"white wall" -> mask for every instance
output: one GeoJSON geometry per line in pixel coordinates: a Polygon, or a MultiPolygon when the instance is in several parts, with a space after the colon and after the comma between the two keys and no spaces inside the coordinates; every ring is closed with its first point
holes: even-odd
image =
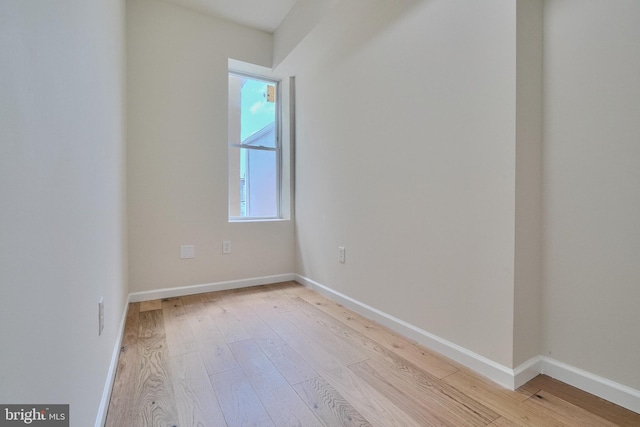
{"type": "Polygon", "coordinates": [[[341,2],[302,44],[310,61],[299,61],[296,77],[297,111],[296,166],[296,189],[297,273],[511,368],[513,362],[516,115],[516,5],[510,1],[359,1],[341,2]],[[346,264],[338,263],[338,246],[346,246],[346,264]]]}
{"type": "Polygon", "coordinates": [[[543,167],[542,161],[543,141],[543,87],[542,78],[543,46],[543,0],[517,0],[517,44],[516,63],[517,77],[516,100],[516,208],[515,249],[514,304],[514,366],[518,366],[539,355],[542,350],[542,243],[543,239],[542,216],[542,189],[543,167]]]}
{"type": "Polygon", "coordinates": [[[94,425],[121,321],[127,292],[124,193],[124,3],[116,0],[93,1],[69,0],[56,2],[7,0],[0,2],[0,198],[0,382],[0,403],[55,403],[70,404],[72,427],[94,425]],[[101,295],[105,302],[105,328],[102,336],[98,336],[98,300],[101,295]]]}
{"type": "Polygon", "coordinates": [[[640,127],[640,3],[634,0],[605,1],[549,0],[545,4],[544,52],[545,112],[544,184],[545,256],[544,316],[545,320],[545,353],[556,359],[640,390],[640,380],[640,127]]]}
{"type": "Polygon", "coordinates": [[[258,223],[229,223],[227,199],[227,73],[229,57],[263,66],[271,66],[272,35],[209,17],[165,2],[152,0],[129,0],[127,4],[128,124],[128,184],[130,279],[131,291],[143,291],[289,273],[294,270],[293,221],[258,223]],[[196,259],[179,260],[180,244],[195,244],[196,259]],[[232,255],[222,255],[222,240],[232,240],[232,255]]]}
{"type": "Polygon", "coordinates": [[[273,66],[276,67],[292,53],[297,45],[307,36],[315,26],[325,18],[328,13],[340,0],[297,0],[297,1],[275,32],[273,42],[273,66]]]}

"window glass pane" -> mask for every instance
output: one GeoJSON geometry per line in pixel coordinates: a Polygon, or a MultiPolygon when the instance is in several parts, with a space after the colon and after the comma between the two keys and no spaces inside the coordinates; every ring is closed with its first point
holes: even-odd
{"type": "Polygon", "coordinates": [[[275,84],[246,78],[241,90],[241,130],[240,135],[241,143],[254,146],[275,147],[276,142],[275,123],[276,118],[275,99],[275,84]]]}
{"type": "Polygon", "coordinates": [[[233,172],[230,176],[230,215],[242,217],[278,217],[278,196],[277,151],[258,150],[232,147],[230,151],[230,167],[233,172]],[[235,161],[231,165],[231,160],[235,161]]]}

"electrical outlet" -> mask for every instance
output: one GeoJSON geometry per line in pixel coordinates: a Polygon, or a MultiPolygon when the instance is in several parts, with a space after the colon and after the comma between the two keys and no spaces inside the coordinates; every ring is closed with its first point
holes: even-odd
{"type": "Polygon", "coordinates": [[[223,243],[222,250],[223,254],[231,254],[231,241],[223,241],[223,243]]]}
{"type": "Polygon", "coordinates": [[[181,245],[180,248],[180,259],[191,259],[195,258],[195,249],[194,245],[181,245]]]}
{"type": "Polygon", "coordinates": [[[339,247],[339,262],[341,263],[345,263],[345,247],[339,247]]]}
{"type": "Polygon", "coordinates": [[[99,337],[102,333],[104,328],[104,302],[103,297],[100,297],[99,304],[99,320],[99,327],[98,331],[99,333],[99,337]]]}

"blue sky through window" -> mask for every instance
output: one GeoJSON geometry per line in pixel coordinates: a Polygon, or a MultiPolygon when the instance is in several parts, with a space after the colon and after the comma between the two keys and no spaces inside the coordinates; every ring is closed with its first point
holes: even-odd
{"type": "Polygon", "coordinates": [[[241,90],[241,141],[244,142],[249,136],[275,121],[275,102],[267,102],[267,87],[269,83],[257,80],[247,79],[241,90]]]}

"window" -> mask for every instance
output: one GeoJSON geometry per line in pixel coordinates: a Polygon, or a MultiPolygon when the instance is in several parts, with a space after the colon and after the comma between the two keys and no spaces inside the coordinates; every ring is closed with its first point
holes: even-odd
{"type": "Polygon", "coordinates": [[[281,170],[282,158],[280,138],[280,119],[279,82],[277,81],[236,72],[229,72],[228,125],[229,151],[229,214],[230,220],[276,219],[281,217],[281,189],[282,175],[281,170]]]}

